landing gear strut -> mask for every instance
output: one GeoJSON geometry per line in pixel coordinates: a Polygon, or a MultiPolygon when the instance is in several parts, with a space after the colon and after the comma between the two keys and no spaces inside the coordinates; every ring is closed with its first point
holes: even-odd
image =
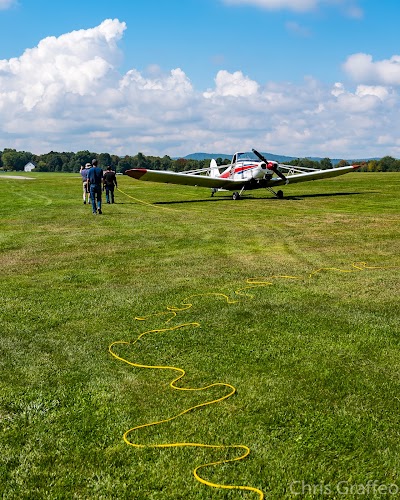
{"type": "Polygon", "coordinates": [[[277,192],[272,189],[273,188],[267,187],[267,189],[275,195],[278,199],[282,199],[284,195],[282,190],[278,190],[277,192]]]}

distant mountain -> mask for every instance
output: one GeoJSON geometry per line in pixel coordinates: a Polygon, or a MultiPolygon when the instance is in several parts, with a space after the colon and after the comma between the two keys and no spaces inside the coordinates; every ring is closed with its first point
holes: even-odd
{"type": "Polygon", "coordinates": [[[213,154],[207,153],[200,152],[196,153],[193,153],[188,155],[182,158],[189,160],[191,159],[194,160],[215,159],[219,158],[226,159],[231,159],[233,155],[221,154],[213,154]]]}

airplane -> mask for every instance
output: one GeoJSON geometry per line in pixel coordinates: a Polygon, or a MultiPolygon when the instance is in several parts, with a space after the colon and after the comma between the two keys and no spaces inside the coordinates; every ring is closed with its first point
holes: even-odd
{"type": "Polygon", "coordinates": [[[232,200],[239,200],[244,191],[265,188],[279,199],[283,199],[283,191],[274,188],[284,185],[334,177],[351,172],[362,165],[354,165],[325,169],[319,169],[287,165],[266,159],[263,155],[253,148],[251,152],[238,152],[234,154],[229,165],[218,166],[214,158],[210,161],[210,166],[206,168],[182,172],[152,170],[141,168],[128,169],[125,174],[135,179],[146,181],[205,187],[211,188],[211,197],[218,191],[233,191],[232,200]]]}

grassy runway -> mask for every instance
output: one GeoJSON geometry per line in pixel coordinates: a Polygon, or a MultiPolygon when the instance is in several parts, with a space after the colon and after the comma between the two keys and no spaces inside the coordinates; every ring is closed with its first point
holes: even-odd
{"type": "Polygon", "coordinates": [[[192,471],[201,464],[236,458],[238,449],[189,447],[157,448],[150,445],[190,442],[224,446],[241,445],[251,448],[247,459],[199,469],[199,476],[209,483],[250,487],[262,491],[266,498],[396,498],[400,493],[400,326],[399,278],[400,264],[400,173],[353,173],[342,177],[285,187],[285,199],[279,201],[263,190],[248,193],[241,201],[232,201],[230,193],[219,193],[212,199],[207,189],[142,183],[120,175],[115,205],[104,205],[103,215],[93,216],[89,207],[82,204],[80,177],[75,174],[36,173],[33,180],[0,178],[2,196],[0,226],[0,350],[0,493],[3,499],[101,499],[176,500],[259,499],[257,491],[213,488],[197,481],[192,471]],[[221,384],[202,391],[173,390],[168,384],[180,374],[173,370],[139,368],[121,360],[135,364],[179,367],[187,373],[175,384],[182,388],[198,388],[217,383],[234,385],[236,393],[225,400],[189,412],[162,424],[134,430],[126,436],[129,442],[148,446],[137,448],[124,443],[123,433],[137,426],[168,419],[189,408],[226,395],[229,389],[221,384]]]}

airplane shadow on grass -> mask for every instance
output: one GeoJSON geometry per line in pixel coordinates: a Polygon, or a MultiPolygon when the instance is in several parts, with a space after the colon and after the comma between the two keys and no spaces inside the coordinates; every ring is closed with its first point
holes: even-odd
{"type": "MultiPolygon", "coordinates": [[[[282,201],[287,200],[296,201],[300,201],[307,198],[327,197],[340,196],[350,196],[366,194],[370,194],[372,192],[370,190],[368,193],[364,192],[350,192],[328,193],[307,194],[303,195],[291,196],[284,196],[282,200],[272,196],[267,198],[255,198],[250,195],[246,195],[242,196],[240,201],[242,200],[247,202],[250,201],[255,201],[264,200],[268,202],[273,201],[282,201]]],[[[155,205],[170,205],[174,204],[197,203],[208,203],[228,201],[233,201],[231,195],[228,196],[220,197],[211,197],[207,199],[195,200],[188,200],[157,202],[152,203],[155,205]]]]}

